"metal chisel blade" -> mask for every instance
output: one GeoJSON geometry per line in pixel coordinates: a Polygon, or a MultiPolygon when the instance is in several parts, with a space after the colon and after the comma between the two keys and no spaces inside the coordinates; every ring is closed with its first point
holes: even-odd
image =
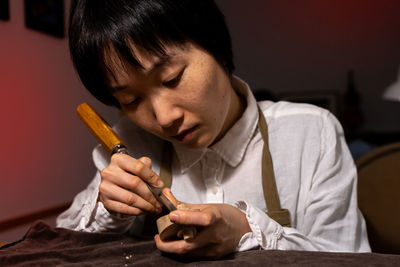
{"type": "Polygon", "coordinates": [[[165,206],[169,211],[173,211],[177,209],[173,203],[163,194],[162,189],[154,187],[146,183],[148,187],[153,194],[159,202],[165,206]]]}

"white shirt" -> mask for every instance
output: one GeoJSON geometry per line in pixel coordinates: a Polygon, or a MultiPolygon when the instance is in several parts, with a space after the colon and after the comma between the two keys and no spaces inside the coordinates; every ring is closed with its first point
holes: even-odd
{"type": "MultiPolygon", "coordinates": [[[[219,142],[208,148],[201,150],[191,150],[174,144],[175,154],[172,165],[172,193],[181,201],[191,203],[227,203],[235,206],[245,213],[252,231],[241,238],[237,250],[240,251],[257,248],[267,249],[370,252],[364,219],[357,206],[357,175],[355,166],[346,144],[342,128],[334,116],[326,110],[311,105],[265,101],[258,103],[268,123],[269,144],[281,207],[290,210],[292,228],[283,227],[266,215],[266,206],[262,189],[261,164],[263,141],[257,126],[258,118],[257,103],[247,85],[235,76],[232,85],[247,102],[247,106],[242,116],[219,142]]],[[[93,158],[98,171],[93,180],[87,188],[76,196],[71,207],[57,218],[57,226],[76,230],[94,232],[103,231],[140,232],[143,217],[117,216],[109,213],[97,199],[99,186],[101,178],[99,172],[109,164],[109,155],[99,146],[93,150],[93,158]]],[[[137,158],[144,156],[152,158],[154,171],[159,172],[161,152],[164,141],[138,128],[127,118],[122,118],[114,128],[126,143],[131,155],[137,158]]]]}

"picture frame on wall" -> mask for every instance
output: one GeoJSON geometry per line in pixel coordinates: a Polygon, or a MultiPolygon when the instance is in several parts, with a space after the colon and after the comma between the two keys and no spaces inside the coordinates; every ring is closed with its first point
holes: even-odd
{"type": "Polygon", "coordinates": [[[9,1],[10,0],[0,0],[0,20],[7,21],[11,20],[10,19],[9,1]]]}
{"type": "Polygon", "coordinates": [[[64,38],[65,34],[64,21],[64,4],[63,0],[24,0],[25,6],[25,21],[26,27],[35,30],[51,35],[58,38],[64,38]]]}

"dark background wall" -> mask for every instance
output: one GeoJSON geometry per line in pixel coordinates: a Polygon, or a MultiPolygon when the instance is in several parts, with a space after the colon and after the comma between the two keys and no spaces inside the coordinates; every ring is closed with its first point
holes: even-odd
{"type": "MultiPolygon", "coordinates": [[[[11,0],[10,5],[10,21],[0,21],[0,85],[1,91],[0,120],[1,124],[0,137],[1,142],[0,155],[0,220],[24,214],[67,201],[71,201],[75,194],[86,186],[94,174],[95,169],[90,158],[95,142],[76,115],[75,108],[84,100],[95,106],[101,114],[112,122],[114,114],[109,114],[109,109],[99,104],[89,95],[81,84],[71,64],[68,51],[67,38],[61,39],[25,27],[24,8],[24,0],[11,0]]],[[[28,226],[24,226],[8,232],[0,232],[0,240],[9,241],[21,236],[28,226]]],[[[66,14],[71,1],[66,0],[64,4],[66,14]]]]}
{"type": "MultiPolygon", "coordinates": [[[[362,100],[360,107],[364,114],[364,124],[359,128],[359,132],[400,132],[400,103],[384,101],[381,96],[385,88],[396,80],[400,61],[400,2],[396,0],[349,0],[323,1],[317,0],[261,1],[216,0],[225,13],[232,35],[237,68],[236,74],[246,80],[254,88],[267,88],[276,95],[313,91],[324,93],[333,92],[340,98],[346,87],[346,73],[352,68],[355,73],[355,81],[362,100]]],[[[95,143],[75,114],[76,105],[84,101],[91,102],[111,124],[118,117],[116,112],[98,103],[86,92],[76,76],[69,58],[66,38],[60,39],[26,28],[24,24],[24,6],[22,0],[12,0],[10,4],[10,21],[0,21],[0,86],[2,94],[0,109],[1,132],[0,169],[0,220],[71,200],[91,179],[95,170],[90,159],[91,151],[95,143]]],[[[0,240],[13,240],[21,237],[27,226],[0,233],[0,240]]],[[[66,14],[70,2],[65,0],[66,14]]]]}
{"type": "Polygon", "coordinates": [[[381,96],[385,88],[396,80],[400,64],[400,20],[398,16],[400,9],[400,2],[395,0],[384,1],[374,0],[344,0],[330,1],[308,0],[274,1],[238,1],[221,0],[217,1],[225,12],[227,20],[232,31],[237,67],[237,74],[249,82],[253,89],[266,87],[276,94],[292,91],[315,91],[345,93],[347,73],[352,68],[355,73],[355,82],[362,98],[361,108],[364,112],[365,120],[361,130],[370,131],[398,131],[400,127],[398,116],[400,112],[400,104],[383,100],[381,96]]]}

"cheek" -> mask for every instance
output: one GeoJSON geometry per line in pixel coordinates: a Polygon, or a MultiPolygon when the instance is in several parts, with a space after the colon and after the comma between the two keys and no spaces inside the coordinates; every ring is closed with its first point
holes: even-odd
{"type": "Polygon", "coordinates": [[[185,92],[186,93],[181,95],[182,101],[188,109],[204,120],[208,121],[214,125],[214,127],[223,121],[224,117],[229,106],[229,93],[228,91],[229,85],[226,84],[225,77],[215,69],[212,69],[195,76],[195,78],[190,80],[186,89],[190,89],[185,92]]]}
{"type": "Polygon", "coordinates": [[[226,115],[226,113],[229,108],[229,102],[230,98],[229,89],[229,85],[225,83],[223,77],[218,76],[213,78],[208,86],[209,104],[210,105],[209,110],[213,112],[213,117],[216,123],[221,123],[226,115]]]}
{"type": "Polygon", "coordinates": [[[125,111],[125,112],[132,122],[138,126],[146,131],[154,133],[155,129],[154,120],[153,120],[150,112],[144,109],[138,108],[137,110],[133,111],[125,111]]]}
{"type": "Polygon", "coordinates": [[[190,106],[195,106],[202,109],[205,112],[210,111],[215,109],[214,105],[222,100],[220,95],[219,84],[218,78],[214,71],[213,71],[206,68],[194,73],[191,78],[187,83],[185,92],[181,96],[184,100],[190,104],[190,106]]]}

